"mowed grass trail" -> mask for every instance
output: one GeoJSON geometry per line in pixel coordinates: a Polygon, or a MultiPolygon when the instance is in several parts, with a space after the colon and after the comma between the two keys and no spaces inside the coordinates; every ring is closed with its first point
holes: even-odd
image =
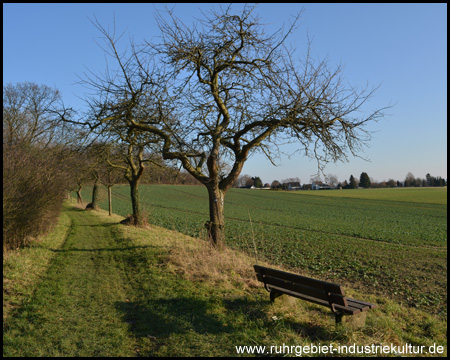
{"type": "Polygon", "coordinates": [[[96,218],[76,209],[72,209],[67,211],[72,222],[70,230],[61,249],[52,249],[57,252],[44,280],[40,284],[29,303],[19,310],[14,320],[14,327],[7,327],[4,333],[4,355],[9,356],[86,356],[134,356],[134,344],[128,333],[128,324],[123,320],[116,303],[125,301],[132,291],[122,265],[131,249],[114,233],[111,223],[99,223],[96,218]]]}

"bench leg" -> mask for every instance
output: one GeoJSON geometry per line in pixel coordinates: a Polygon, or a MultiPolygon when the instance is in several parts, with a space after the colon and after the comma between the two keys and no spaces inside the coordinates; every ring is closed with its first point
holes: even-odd
{"type": "Polygon", "coordinates": [[[273,302],[275,301],[275,299],[283,295],[282,293],[272,290],[270,293],[270,301],[273,302]]]}
{"type": "Polygon", "coordinates": [[[341,313],[334,313],[336,322],[336,324],[338,324],[342,323],[343,314],[341,313]]]}

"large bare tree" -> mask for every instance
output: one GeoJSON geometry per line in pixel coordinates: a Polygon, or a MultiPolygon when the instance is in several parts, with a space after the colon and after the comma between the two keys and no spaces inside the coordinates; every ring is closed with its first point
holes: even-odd
{"type": "MultiPolygon", "coordinates": [[[[368,122],[376,120],[382,115],[382,108],[363,115],[363,106],[373,94],[373,90],[350,88],[342,78],[342,68],[331,69],[326,61],[314,62],[307,49],[302,59],[296,60],[293,52],[286,47],[286,39],[295,31],[300,14],[285,28],[267,36],[261,22],[254,14],[254,8],[246,6],[240,13],[233,13],[231,7],[212,12],[190,28],[170,12],[165,16],[158,14],[157,18],[162,38],[158,44],[148,42],[144,48],[133,47],[133,55],[125,59],[117,52],[115,36],[106,33],[112,54],[119,63],[120,83],[118,77],[109,77],[109,88],[125,87],[129,93],[126,102],[116,100],[116,104],[140,104],[137,111],[123,111],[122,124],[137,131],[149,133],[161,138],[163,158],[180,161],[185,170],[208,188],[210,217],[206,225],[210,240],[218,249],[225,245],[224,197],[238,177],[246,160],[254,151],[262,151],[272,163],[280,153],[279,144],[295,142],[306,155],[316,159],[320,168],[330,161],[346,160],[349,153],[356,156],[370,136],[364,127],[368,122]],[[156,79],[148,66],[150,59],[164,69],[165,77],[156,79]]],[[[100,111],[96,119],[98,126],[110,126],[118,117],[104,116],[100,111]]]]}

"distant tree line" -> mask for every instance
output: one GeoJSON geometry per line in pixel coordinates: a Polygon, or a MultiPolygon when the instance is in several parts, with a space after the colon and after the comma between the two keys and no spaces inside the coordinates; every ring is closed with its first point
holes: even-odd
{"type": "Polygon", "coordinates": [[[406,176],[405,181],[404,179],[403,186],[406,187],[436,187],[447,186],[447,180],[440,177],[434,177],[432,176],[428,173],[426,174],[425,179],[419,178],[415,178],[413,174],[410,171],[406,176]]]}
{"type": "MultiPolygon", "coordinates": [[[[392,179],[385,181],[377,182],[370,178],[366,172],[362,172],[358,179],[351,174],[348,181],[339,182],[334,174],[327,174],[323,183],[319,175],[310,179],[310,184],[303,184],[300,188],[300,180],[298,177],[283,179],[282,181],[274,180],[270,185],[265,183],[264,187],[270,187],[273,189],[288,190],[288,184],[299,184],[296,189],[311,190],[311,183],[325,184],[330,185],[330,188],[348,189],[367,188],[383,188],[406,187],[440,187],[447,186],[447,180],[440,177],[434,177],[427,173],[425,179],[415,178],[412,173],[408,173],[404,181],[402,182],[392,179]]],[[[257,188],[263,187],[260,177],[252,177],[246,174],[239,177],[233,187],[249,187],[253,186],[257,188]]]]}

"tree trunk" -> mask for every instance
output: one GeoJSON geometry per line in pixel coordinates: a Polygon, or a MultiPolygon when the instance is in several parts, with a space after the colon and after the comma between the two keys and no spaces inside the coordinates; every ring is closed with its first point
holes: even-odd
{"type": "Polygon", "coordinates": [[[131,197],[133,215],[133,221],[134,225],[141,225],[142,223],[142,216],[140,206],[140,202],[138,184],[139,184],[137,180],[131,180],[133,181],[129,181],[130,185],[131,197]]]}
{"type": "Polygon", "coordinates": [[[108,186],[108,194],[109,210],[109,216],[113,215],[112,214],[112,201],[111,190],[112,186],[108,186]]]}
{"type": "Polygon", "coordinates": [[[92,199],[91,205],[93,209],[98,209],[98,182],[96,179],[93,186],[92,199]]]}
{"type": "Polygon", "coordinates": [[[78,204],[82,204],[83,202],[82,196],[81,194],[82,184],[79,184],[78,190],[76,191],[77,195],[77,202],[78,204]]]}
{"type": "Polygon", "coordinates": [[[208,237],[211,242],[217,249],[221,249],[225,248],[225,232],[224,209],[224,197],[225,193],[216,186],[207,186],[209,197],[210,219],[205,225],[207,231],[208,237]]]}

